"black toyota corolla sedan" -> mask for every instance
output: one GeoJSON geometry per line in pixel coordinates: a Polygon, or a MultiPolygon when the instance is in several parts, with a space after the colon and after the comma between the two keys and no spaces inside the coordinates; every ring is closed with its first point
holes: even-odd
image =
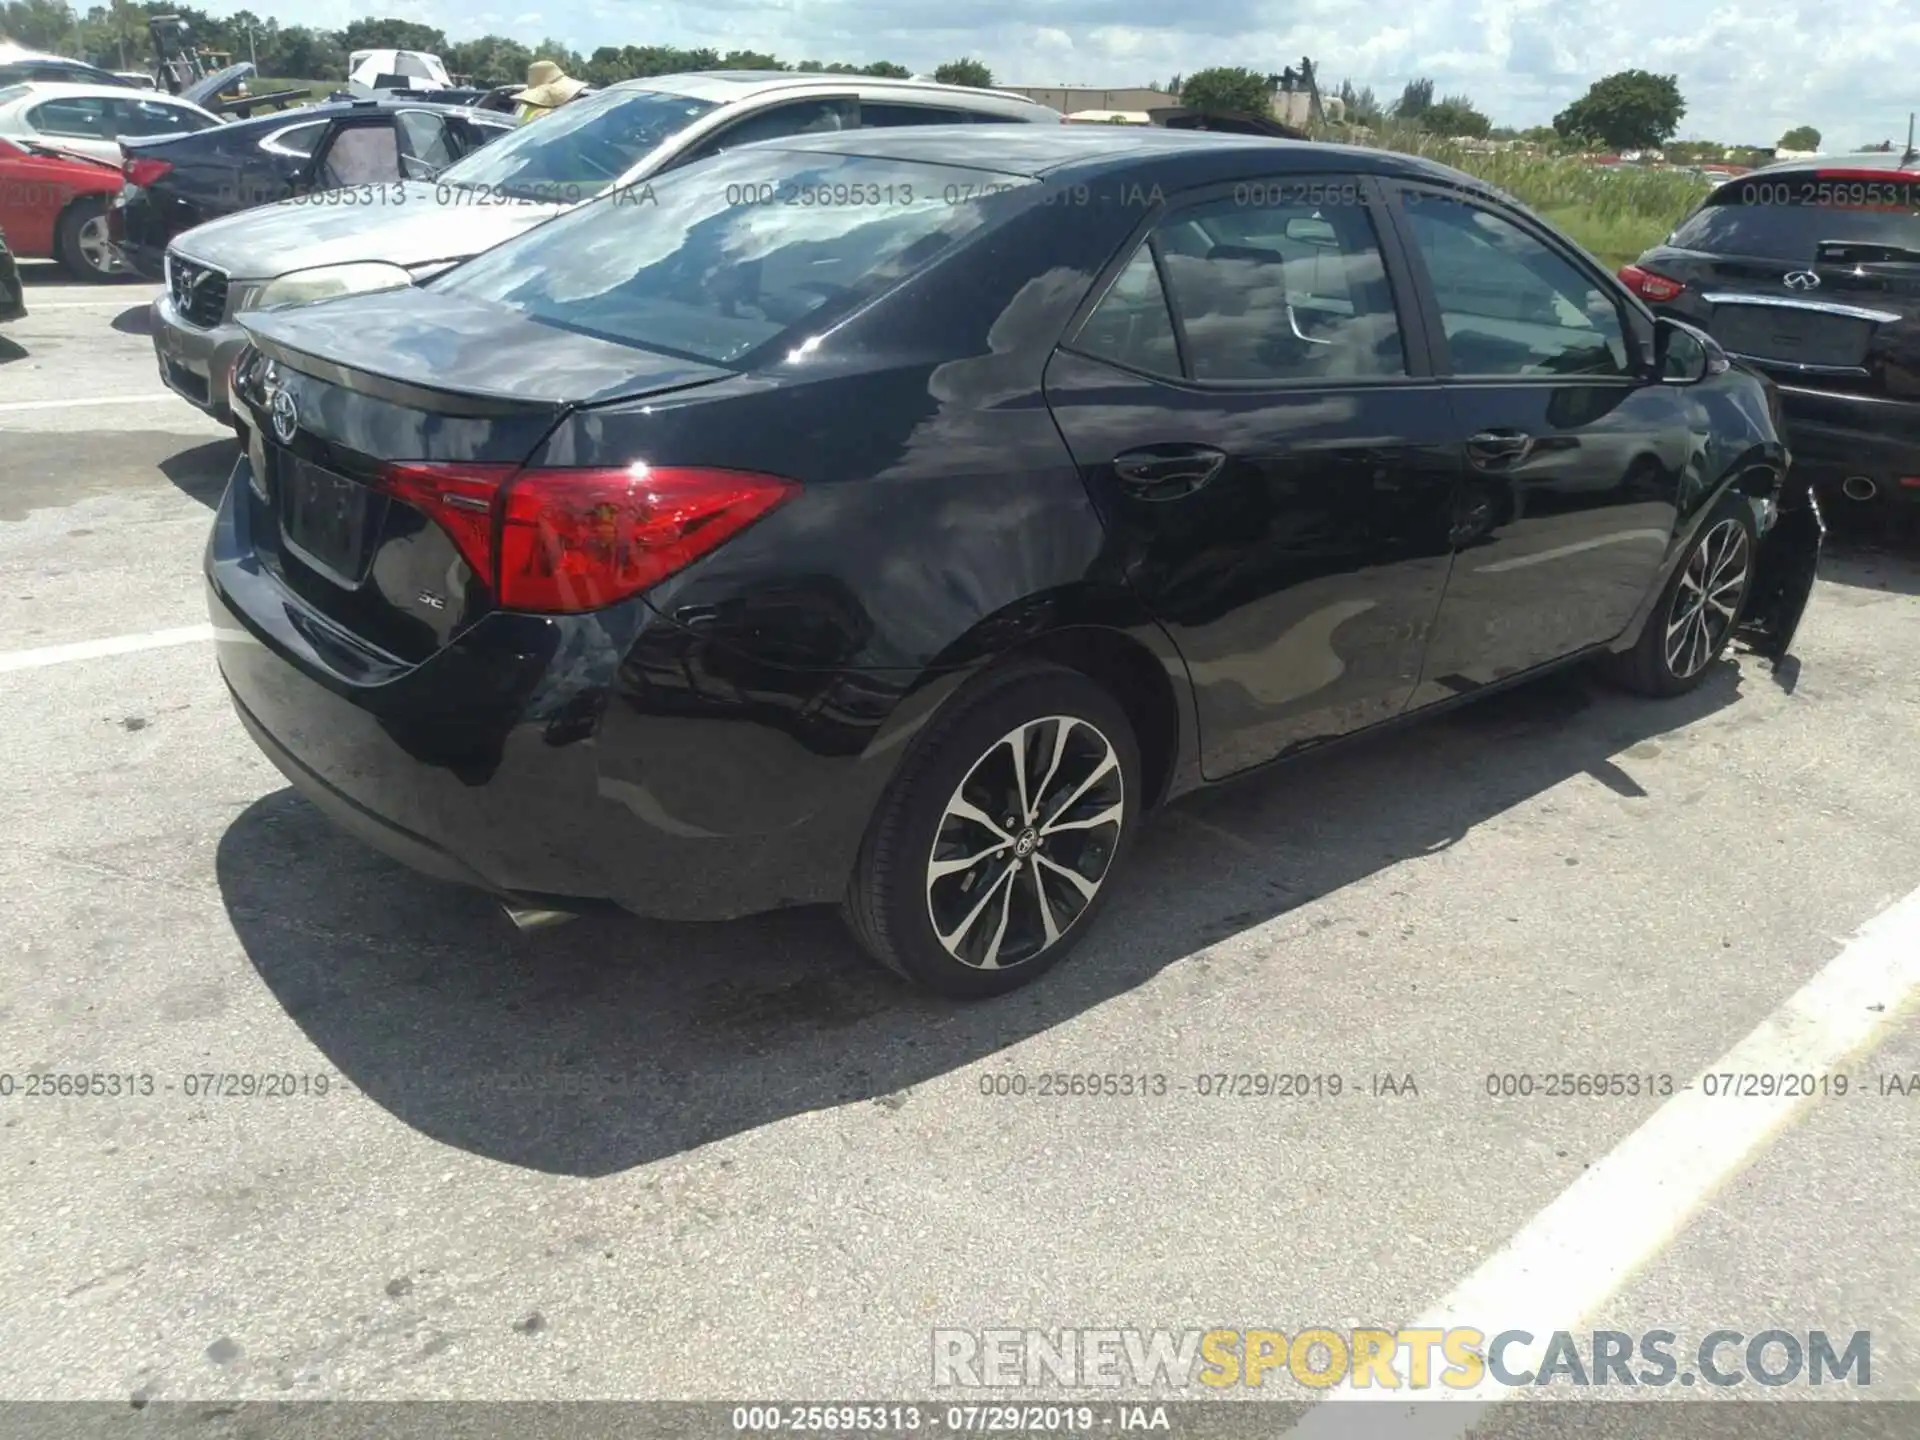
{"type": "Polygon", "coordinates": [[[1737,631],[1766,656],[1785,654],[1813,583],[1820,515],[1792,482],[1768,383],[1692,328],[1656,320],[1602,265],[1466,175],[1396,154],[1210,133],[944,127],[814,136],[750,146],[560,217],[424,285],[254,315],[233,379],[250,440],[220,507],[205,563],[221,667],[248,732],[296,786],[347,829],[424,872],[487,890],[521,914],[611,906],[682,920],[838,901],[863,947],[916,982],[961,997],[1005,991],[1043,972],[1089,931],[1145,811],[1196,787],[1588,658],[1655,697],[1695,687],[1737,631]]]}

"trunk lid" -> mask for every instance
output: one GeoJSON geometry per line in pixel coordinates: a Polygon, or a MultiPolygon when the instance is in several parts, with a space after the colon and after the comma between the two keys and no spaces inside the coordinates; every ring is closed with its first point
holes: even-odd
{"type": "Polygon", "coordinates": [[[471,527],[490,525],[486,503],[458,489],[429,494],[407,481],[407,465],[445,466],[502,479],[529,461],[563,414],[581,403],[682,391],[726,378],[732,372],[539,325],[503,307],[411,289],[346,297],[243,318],[254,347],[236,374],[235,404],[248,424],[247,483],[233,494],[248,543],[261,563],[295,599],[318,652],[368,651],[385,662],[419,663],[495,608],[489,577],[471,566],[471,527]]]}

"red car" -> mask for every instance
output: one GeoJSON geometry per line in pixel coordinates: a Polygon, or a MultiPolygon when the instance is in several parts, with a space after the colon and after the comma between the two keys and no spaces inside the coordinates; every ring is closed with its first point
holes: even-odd
{"type": "Polygon", "coordinates": [[[24,139],[0,137],[0,229],[17,259],[55,259],[75,278],[92,281],[110,280],[127,273],[107,233],[107,207],[124,183],[122,171],[112,164],[24,139]]]}

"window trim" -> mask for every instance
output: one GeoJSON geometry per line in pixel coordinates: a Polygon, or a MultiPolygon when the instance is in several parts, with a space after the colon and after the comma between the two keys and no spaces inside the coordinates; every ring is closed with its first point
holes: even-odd
{"type": "Polygon", "coordinates": [[[1534,388],[1570,385],[1636,388],[1658,381],[1649,373],[1652,318],[1613,274],[1536,218],[1498,197],[1464,187],[1394,177],[1380,187],[1403,256],[1414,277],[1414,289],[1423,317],[1433,378],[1444,384],[1513,385],[1534,388]],[[1457,374],[1453,371],[1436,286],[1403,209],[1406,195],[1425,194],[1486,211],[1528,235],[1608,297],[1615,305],[1633,374],[1622,376],[1498,375],[1457,374]]]}
{"type": "Polygon", "coordinates": [[[1313,392],[1331,390],[1427,387],[1436,379],[1424,297],[1404,252],[1404,238],[1386,205],[1380,179],[1368,171],[1291,169],[1260,172],[1164,194],[1162,204],[1149,210],[1104,269],[1066,326],[1055,349],[1151,380],[1198,393],[1313,392]],[[1360,191],[1373,231],[1400,332],[1407,370],[1401,375],[1204,380],[1193,377],[1184,317],[1168,279],[1156,235],[1161,227],[1190,209],[1232,196],[1249,185],[1345,185],[1351,183],[1360,191]],[[1183,373],[1178,377],[1142,370],[1078,347],[1077,339],[1143,244],[1149,248],[1172,322],[1183,373]]]}

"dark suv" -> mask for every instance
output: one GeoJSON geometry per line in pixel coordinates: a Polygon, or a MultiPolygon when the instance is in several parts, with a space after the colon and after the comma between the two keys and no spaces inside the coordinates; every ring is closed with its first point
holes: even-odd
{"type": "Polygon", "coordinates": [[[1621,271],[1621,278],[1654,309],[1705,328],[1728,350],[1776,378],[1794,458],[1825,491],[1845,497],[1845,509],[1899,503],[1910,517],[1920,502],[1920,156],[1872,153],[1789,162],[1751,172],[1718,185],[1664,242],[1621,271]]]}

